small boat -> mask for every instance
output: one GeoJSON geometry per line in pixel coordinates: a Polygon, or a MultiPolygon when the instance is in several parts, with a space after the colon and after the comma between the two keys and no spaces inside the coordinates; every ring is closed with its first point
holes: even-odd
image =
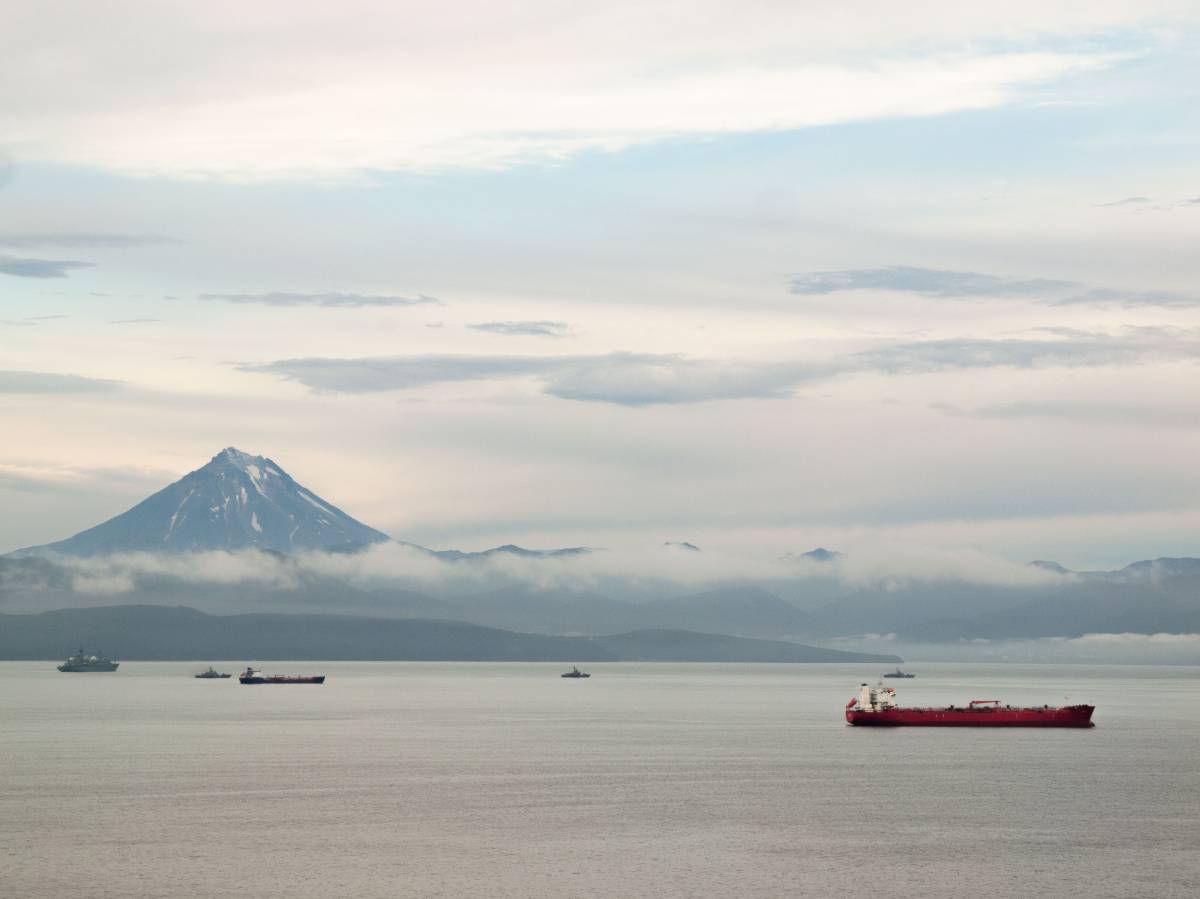
{"type": "Polygon", "coordinates": [[[877,687],[861,684],[859,695],[848,702],[845,708],[845,717],[848,725],[886,727],[909,726],[940,727],[997,727],[1092,728],[1093,705],[1022,707],[1002,705],[999,700],[972,700],[965,706],[931,707],[902,707],[896,702],[895,689],[883,686],[881,680],[877,687]]]}
{"type": "Polygon", "coordinates": [[[561,675],[562,678],[588,678],[592,675],[588,673],[580,671],[577,667],[573,666],[571,671],[561,675]]]}
{"type": "Polygon", "coordinates": [[[903,672],[898,666],[895,671],[883,674],[882,677],[887,678],[899,678],[910,679],[915,677],[915,674],[903,672]]]}
{"type": "Polygon", "coordinates": [[[86,655],[81,647],[76,655],[69,656],[64,663],[56,667],[61,672],[111,672],[117,670],[119,663],[110,660],[100,655],[86,655]]]}
{"type": "Polygon", "coordinates": [[[248,667],[245,671],[239,675],[239,682],[244,685],[267,684],[323,684],[325,680],[325,675],[263,675],[261,671],[252,667],[248,667]]]}
{"type": "Polygon", "coordinates": [[[200,673],[195,674],[194,677],[198,679],[225,679],[233,676],[229,673],[223,673],[216,671],[211,665],[208,669],[200,673]]]}

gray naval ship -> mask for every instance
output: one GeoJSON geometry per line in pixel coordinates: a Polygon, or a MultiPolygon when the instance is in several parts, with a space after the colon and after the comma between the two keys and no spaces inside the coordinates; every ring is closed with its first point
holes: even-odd
{"type": "Polygon", "coordinates": [[[110,660],[98,655],[86,655],[81,647],[78,653],[67,658],[65,662],[57,667],[60,672],[109,672],[117,670],[119,663],[110,660]]]}

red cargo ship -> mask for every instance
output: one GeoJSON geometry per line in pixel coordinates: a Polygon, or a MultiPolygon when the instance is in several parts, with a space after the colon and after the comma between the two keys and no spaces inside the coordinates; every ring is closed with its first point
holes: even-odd
{"type": "Polygon", "coordinates": [[[310,676],[300,675],[276,675],[264,676],[259,670],[249,667],[239,675],[239,682],[246,685],[263,684],[324,684],[325,675],[314,675],[310,676]]]}
{"type": "Polygon", "coordinates": [[[956,726],[979,727],[1062,727],[1085,728],[1095,726],[1091,719],[1095,706],[1079,705],[1060,707],[1015,707],[1001,705],[999,700],[971,700],[966,707],[953,706],[938,708],[900,707],[895,702],[895,689],[881,685],[873,687],[863,683],[859,695],[846,704],[845,715],[848,724],[858,726],[956,726]]]}

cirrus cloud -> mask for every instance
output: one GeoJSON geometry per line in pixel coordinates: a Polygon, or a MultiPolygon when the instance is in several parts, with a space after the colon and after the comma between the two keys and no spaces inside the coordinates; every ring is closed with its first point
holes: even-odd
{"type": "Polygon", "coordinates": [[[0,273],[18,277],[37,278],[65,278],[71,270],[92,267],[94,263],[72,260],[51,260],[35,258],[23,258],[0,254],[0,273]]]}
{"type": "Polygon", "coordinates": [[[0,372],[0,393],[29,394],[108,393],[116,390],[122,385],[118,381],[94,378],[76,375],[46,372],[9,370],[0,372]]]}
{"type": "Polygon", "coordinates": [[[118,248],[139,247],[151,245],[179,243],[176,239],[161,235],[145,234],[129,234],[94,232],[40,232],[36,233],[0,233],[0,245],[14,247],[35,247],[46,246],[72,248],[118,248]]]}
{"type": "Polygon", "coordinates": [[[468,324],[468,328],[475,330],[507,336],[537,336],[560,337],[565,336],[569,330],[569,325],[564,322],[539,320],[540,321],[497,321],[468,324]]]}
{"type": "Polygon", "coordinates": [[[1129,307],[1192,307],[1200,305],[1200,294],[1192,295],[1160,290],[1127,289],[1093,287],[1074,281],[1038,278],[1018,278],[967,271],[944,270],[907,266],[809,272],[793,276],[790,293],[802,296],[826,296],[847,291],[868,290],[904,292],[937,299],[1018,298],[1055,306],[1080,305],[1119,305],[1129,307]]]}
{"type": "Polygon", "coordinates": [[[198,299],[208,301],[222,301],[235,304],[255,304],[280,307],[313,306],[334,308],[387,307],[402,307],[440,304],[440,300],[431,296],[421,295],[414,297],[333,292],[312,293],[269,292],[253,294],[223,294],[211,293],[198,295],[198,299]]]}

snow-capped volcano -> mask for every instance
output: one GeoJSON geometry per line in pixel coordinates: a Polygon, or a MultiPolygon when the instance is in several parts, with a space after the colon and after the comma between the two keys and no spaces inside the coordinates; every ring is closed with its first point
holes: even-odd
{"type": "Polygon", "coordinates": [[[281,551],[354,547],[389,539],[386,535],[359,522],[298,483],[269,458],[249,455],[229,446],[213,457],[210,462],[156,493],[124,513],[65,540],[24,551],[50,551],[73,555],[91,555],[135,551],[174,552],[254,548],[281,551]]]}

